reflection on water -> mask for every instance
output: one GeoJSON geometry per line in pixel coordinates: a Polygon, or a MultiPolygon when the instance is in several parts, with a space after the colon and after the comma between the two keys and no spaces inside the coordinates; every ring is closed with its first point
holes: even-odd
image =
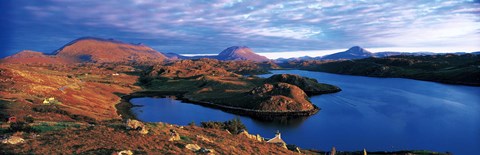
{"type": "MultiPolygon", "coordinates": [[[[323,109],[311,117],[294,120],[278,120],[271,122],[262,121],[223,112],[223,111],[185,103],[171,99],[157,98],[133,98],[132,103],[145,106],[132,108],[134,112],[138,114],[139,119],[152,122],[161,121],[175,124],[186,125],[193,121],[198,123],[202,121],[224,121],[239,117],[247,127],[250,133],[259,134],[267,138],[273,137],[275,130],[281,130],[284,141],[306,148],[313,148],[323,150],[328,150],[333,146],[340,150],[361,150],[365,148],[369,150],[408,150],[415,149],[439,151],[443,152],[448,151],[458,154],[477,154],[480,150],[480,87],[472,87],[396,78],[376,78],[330,74],[326,73],[293,70],[272,72],[277,73],[291,73],[314,78],[321,82],[337,85],[343,90],[339,93],[316,96],[311,97],[311,102],[323,109]]],[[[267,77],[271,75],[261,75],[267,77]]]]}

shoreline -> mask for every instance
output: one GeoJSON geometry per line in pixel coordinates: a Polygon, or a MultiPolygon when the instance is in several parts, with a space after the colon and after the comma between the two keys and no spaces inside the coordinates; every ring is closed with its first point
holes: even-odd
{"type": "Polygon", "coordinates": [[[302,117],[307,117],[317,113],[320,109],[317,105],[312,104],[314,108],[310,110],[302,111],[284,111],[280,112],[272,111],[267,111],[255,110],[229,106],[221,105],[213,103],[191,100],[182,96],[187,92],[185,91],[160,91],[150,90],[146,91],[139,91],[128,94],[119,96],[121,98],[120,102],[115,105],[118,114],[124,119],[137,119],[136,115],[130,109],[135,106],[129,101],[134,98],[149,97],[159,97],[166,98],[170,96],[175,96],[176,99],[188,104],[193,104],[215,109],[218,109],[228,113],[236,114],[262,120],[290,119],[302,117]]]}
{"type": "Polygon", "coordinates": [[[379,76],[375,75],[357,74],[340,73],[323,71],[304,69],[300,69],[300,68],[296,70],[300,70],[303,71],[320,72],[334,74],[342,75],[359,76],[365,77],[384,78],[398,78],[414,80],[429,82],[433,82],[442,84],[455,85],[465,86],[478,87],[480,86],[480,83],[471,83],[458,81],[440,80],[426,78],[422,78],[405,76],[379,76]]]}

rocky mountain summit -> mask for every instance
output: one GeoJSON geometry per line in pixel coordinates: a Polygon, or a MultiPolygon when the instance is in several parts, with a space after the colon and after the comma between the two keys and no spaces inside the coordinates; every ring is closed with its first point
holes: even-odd
{"type": "Polygon", "coordinates": [[[267,57],[259,55],[255,53],[249,48],[245,46],[233,46],[224,50],[216,56],[216,59],[221,60],[249,60],[257,62],[260,62],[269,61],[269,59],[267,57]]]}

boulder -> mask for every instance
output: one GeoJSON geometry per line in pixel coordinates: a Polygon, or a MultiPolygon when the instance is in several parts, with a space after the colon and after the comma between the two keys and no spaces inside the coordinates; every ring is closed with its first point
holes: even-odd
{"type": "Polygon", "coordinates": [[[196,152],[200,150],[202,148],[196,144],[188,144],[184,147],[192,151],[196,152]]]}
{"type": "Polygon", "coordinates": [[[301,153],[300,148],[295,145],[286,145],[287,149],[293,151],[294,152],[301,153]]]}
{"type": "Polygon", "coordinates": [[[123,150],[121,151],[112,153],[112,155],[133,155],[133,152],[130,150],[123,150]]]}
{"type": "Polygon", "coordinates": [[[17,136],[11,136],[7,138],[2,140],[2,143],[5,144],[16,144],[23,143],[26,141],[22,138],[17,136]]]}
{"type": "Polygon", "coordinates": [[[171,129],[169,135],[170,133],[170,137],[168,141],[177,141],[181,139],[179,134],[175,130],[171,129]]]}
{"type": "Polygon", "coordinates": [[[245,130],[242,131],[238,134],[241,135],[245,136],[250,139],[261,142],[265,141],[264,140],[264,138],[257,134],[258,135],[254,135],[250,134],[245,130]]]}
{"type": "Polygon", "coordinates": [[[207,142],[212,143],[213,141],[201,135],[196,135],[197,138],[203,141],[207,142]]]}
{"type": "Polygon", "coordinates": [[[207,154],[212,154],[213,155],[215,152],[215,150],[213,149],[202,148],[197,151],[198,153],[207,154]]]}
{"type": "Polygon", "coordinates": [[[257,141],[261,142],[265,141],[263,137],[261,137],[258,133],[255,138],[256,138],[257,141]]]}
{"type": "Polygon", "coordinates": [[[143,127],[142,128],[139,132],[141,134],[147,134],[150,132],[148,130],[145,126],[143,127]]]}
{"type": "Polygon", "coordinates": [[[126,123],[127,129],[130,129],[128,130],[132,129],[136,130],[139,129],[143,129],[145,125],[141,122],[137,120],[129,119],[128,119],[126,123]]]}

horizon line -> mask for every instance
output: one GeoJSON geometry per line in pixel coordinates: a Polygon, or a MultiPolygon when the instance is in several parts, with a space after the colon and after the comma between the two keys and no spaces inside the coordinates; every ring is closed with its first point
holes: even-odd
{"type": "MultiPolygon", "coordinates": [[[[361,47],[368,51],[373,53],[386,52],[397,52],[418,53],[422,52],[435,53],[449,53],[466,52],[464,53],[480,52],[480,47],[452,47],[448,48],[444,47],[387,47],[365,48],[361,47]]],[[[311,57],[316,57],[323,56],[340,52],[344,52],[350,48],[345,48],[343,49],[338,49],[316,50],[306,50],[290,51],[268,52],[255,52],[256,54],[264,56],[270,59],[289,58],[296,58],[308,56],[311,57]]],[[[186,54],[178,54],[184,56],[211,56],[218,55],[218,53],[194,54],[188,53],[186,54]]]]}

